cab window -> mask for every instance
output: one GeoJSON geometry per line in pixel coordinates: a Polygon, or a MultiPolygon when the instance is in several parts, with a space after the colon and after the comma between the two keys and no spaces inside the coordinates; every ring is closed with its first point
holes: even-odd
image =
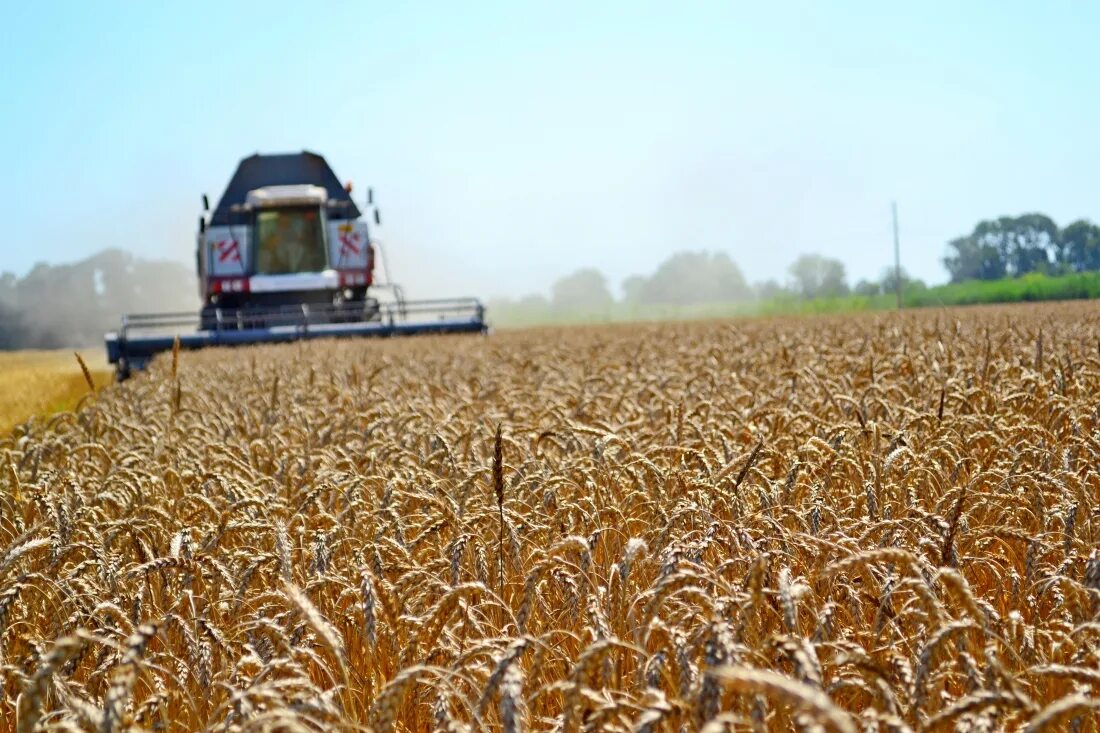
{"type": "Polygon", "coordinates": [[[323,271],[326,267],[326,256],[321,217],[317,208],[309,207],[292,207],[259,210],[256,214],[255,237],[256,274],[284,274],[323,271]]]}

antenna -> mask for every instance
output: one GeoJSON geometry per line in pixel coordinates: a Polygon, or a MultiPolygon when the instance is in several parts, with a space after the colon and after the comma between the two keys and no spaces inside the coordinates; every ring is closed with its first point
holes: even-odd
{"type": "Polygon", "coordinates": [[[902,309],[902,284],[900,260],[900,251],[898,227],[897,206],[895,200],[891,202],[892,209],[893,230],[895,263],[895,275],[896,297],[898,311],[902,309]]]}

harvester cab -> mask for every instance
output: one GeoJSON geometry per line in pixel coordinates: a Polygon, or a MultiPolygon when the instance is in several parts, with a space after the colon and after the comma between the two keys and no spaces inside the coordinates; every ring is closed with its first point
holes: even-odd
{"type": "MultiPolygon", "coordinates": [[[[174,347],[177,339],[181,348],[279,342],[310,338],[408,335],[424,333],[485,333],[484,307],[474,298],[406,301],[399,285],[376,281],[376,261],[382,257],[381,243],[371,237],[366,219],[351,195],[352,185],[342,185],[322,156],[307,152],[283,155],[254,155],[242,160],[212,213],[205,196],[196,245],[196,264],[202,305],[198,314],[153,314],[123,316],[120,330],[106,335],[107,355],[121,379],[144,366],[154,354],[174,347]]],[[[371,191],[366,198],[377,225],[381,221],[371,191]]]]}

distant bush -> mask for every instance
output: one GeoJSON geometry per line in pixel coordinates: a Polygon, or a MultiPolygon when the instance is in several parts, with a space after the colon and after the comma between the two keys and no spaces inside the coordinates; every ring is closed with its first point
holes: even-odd
{"type": "Polygon", "coordinates": [[[945,305],[962,305],[990,303],[1026,302],[1056,300],[1090,299],[1100,297],[1100,272],[1086,272],[1054,276],[1037,273],[1032,273],[1016,278],[1005,278],[997,280],[973,280],[920,289],[907,290],[904,297],[904,304],[911,307],[945,305]]]}

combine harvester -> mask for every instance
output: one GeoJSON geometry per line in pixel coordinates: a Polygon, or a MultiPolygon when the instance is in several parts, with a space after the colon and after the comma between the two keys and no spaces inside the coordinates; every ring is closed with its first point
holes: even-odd
{"type": "MultiPolygon", "coordinates": [[[[351,195],[351,184],[343,187],[323,157],[309,152],[296,154],[254,155],[241,161],[212,215],[205,194],[197,239],[196,259],[202,309],[199,313],[124,315],[119,330],[106,335],[107,354],[120,380],[143,368],[155,354],[172,349],[177,338],[181,349],[286,342],[304,339],[454,333],[482,333],[487,330],[482,303],[473,298],[408,301],[397,284],[375,282],[375,258],[383,253],[379,242],[370,239],[366,222],[351,195]],[[390,297],[384,302],[373,296],[384,289],[390,297]]],[[[380,224],[378,209],[373,208],[374,224],[380,224]]],[[[367,206],[373,207],[373,195],[368,191],[367,206]]]]}

